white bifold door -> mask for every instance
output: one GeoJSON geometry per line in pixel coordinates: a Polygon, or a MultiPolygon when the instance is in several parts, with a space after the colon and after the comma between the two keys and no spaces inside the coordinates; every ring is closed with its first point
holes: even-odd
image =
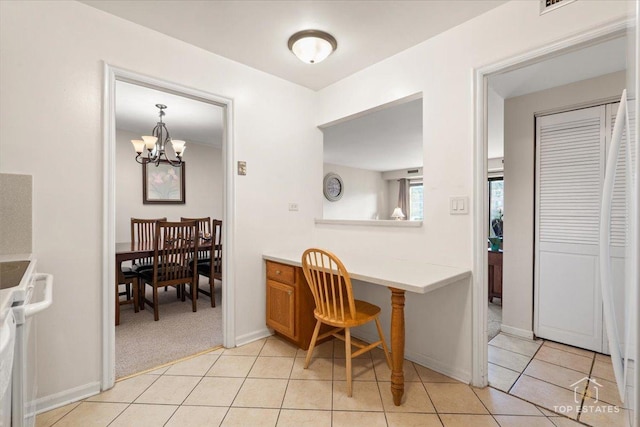
{"type": "MultiPolygon", "coordinates": [[[[599,274],[599,220],[607,150],[611,137],[617,104],[609,104],[543,116],[536,118],[536,184],[534,332],[539,337],[599,352],[607,352],[599,274]]],[[[624,274],[625,220],[624,173],[616,174],[611,221],[611,262],[614,275],[624,274]]]]}

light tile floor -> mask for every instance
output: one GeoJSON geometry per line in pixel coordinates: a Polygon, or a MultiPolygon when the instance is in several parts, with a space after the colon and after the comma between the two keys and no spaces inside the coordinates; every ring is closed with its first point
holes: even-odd
{"type": "MultiPolygon", "coordinates": [[[[525,401],[536,399],[535,392],[540,389],[520,382],[524,377],[530,381],[540,381],[534,376],[545,377],[544,365],[534,367],[530,372],[533,376],[517,374],[520,378],[514,387],[522,388],[524,400],[490,387],[482,389],[474,388],[414,363],[405,360],[405,396],[400,407],[393,406],[390,390],[389,370],[379,349],[362,355],[353,363],[354,389],[352,398],[347,397],[344,370],[344,350],[342,341],[324,343],[317,348],[309,370],[302,369],[305,352],[276,337],[270,337],[235,349],[217,350],[146,373],[117,382],[114,388],[93,397],[41,414],[37,418],[37,426],[244,426],[332,426],[446,427],[457,426],[573,426],[579,423],[525,401]]],[[[614,426],[600,414],[591,414],[585,421],[600,425],[614,426]]],[[[551,351],[541,363],[562,363],[570,361],[551,351]]],[[[598,371],[605,381],[609,373],[605,359],[591,358],[602,363],[598,371]]],[[[512,343],[505,345],[514,350],[521,349],[512,343]]],[[[525,344],[525,352],[532,353],[525,344]]]]}
{"type": "MultiPolygon", "coordinates": [[[[490,386],[532,403],[544,409],[560,412],[572,419],[591,426],[629,426],[629,414],[619,399],[610,357],[590,351],[544,340],[528,340],[501,333],[489,342],[489,382],[490,386]],[[586,407],[584,413],[578,413],[576,408],[581,406],[586,407]]],[[[559,425],[576,425],[564,417],[559,425]]],[[[504,421],[496,417],[502,426],[504,421]]],[[[546,416],[553,412],[545,411],[546,416]]]]}

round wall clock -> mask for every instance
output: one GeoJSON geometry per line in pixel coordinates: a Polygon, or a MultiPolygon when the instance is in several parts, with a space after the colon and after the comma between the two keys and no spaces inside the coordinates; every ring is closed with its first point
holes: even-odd
{"type": "Polygon", "coordinates": [[[339,200],[343,196],[344,192],[344,184],[342,178],[337,174],[332,172],[325,175],[323,185],[323,189],[324,195],[326,199],[333,202],[339,200]]]}

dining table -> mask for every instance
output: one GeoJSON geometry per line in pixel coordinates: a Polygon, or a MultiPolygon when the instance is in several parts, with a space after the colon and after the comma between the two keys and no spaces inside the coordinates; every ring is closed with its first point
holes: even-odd
{"type": "MultiPolygon", "coordinates": [[[[117,242],[115,245],[115,270],[116,290],[119,283],[119,275],[120,275],[123,262],[133,260],[150,257],[154,257],[155,247],[155,241],[136,241],[132,242],[117,242]]],[[[222,244],[214,245],[211,239],[200,238],[198,242],[198,251],[222,250],[222,244]]],[[[144,303],[142,300],[140,308],[143,308],[144,303]]]]}

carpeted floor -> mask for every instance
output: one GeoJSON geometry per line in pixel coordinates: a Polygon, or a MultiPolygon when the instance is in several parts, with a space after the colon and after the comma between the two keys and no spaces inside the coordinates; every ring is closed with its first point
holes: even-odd
{"type": "Polygon", "coordinates": [[[489,303],[488,308],[488,339],[489,341],[499,334],[501,326],[502,318],[502,303],[501,299],[495,298],[493,300],[494,302],[489,303]]]}
{"type": "MultiPolygon", "coordinates": [[[[222,329],[221,283],[216,281],[215,291],[216,307],[211,308],[209,296],[200,294],[197,306],[197,312],[192,312],[191,302],[188,298],[183,302],[176,298],[175,288],[170,288],[166,293],[163,289],[159,290],[159,313],[160,319],[156,322],[153,317],[153,311],[149,306],[135,314],[132,305],[121,305],[121,321],[115,330],[116,340],[116,378],[120,378],[209,349],[222,344],[223,340],[222,329]]],[[[209,286],[207,278],[200,277],[200,287],[206,290],[209,286]]],[[[151,287],[147,286],[147,298],[152,299],[151,287]]]]}

